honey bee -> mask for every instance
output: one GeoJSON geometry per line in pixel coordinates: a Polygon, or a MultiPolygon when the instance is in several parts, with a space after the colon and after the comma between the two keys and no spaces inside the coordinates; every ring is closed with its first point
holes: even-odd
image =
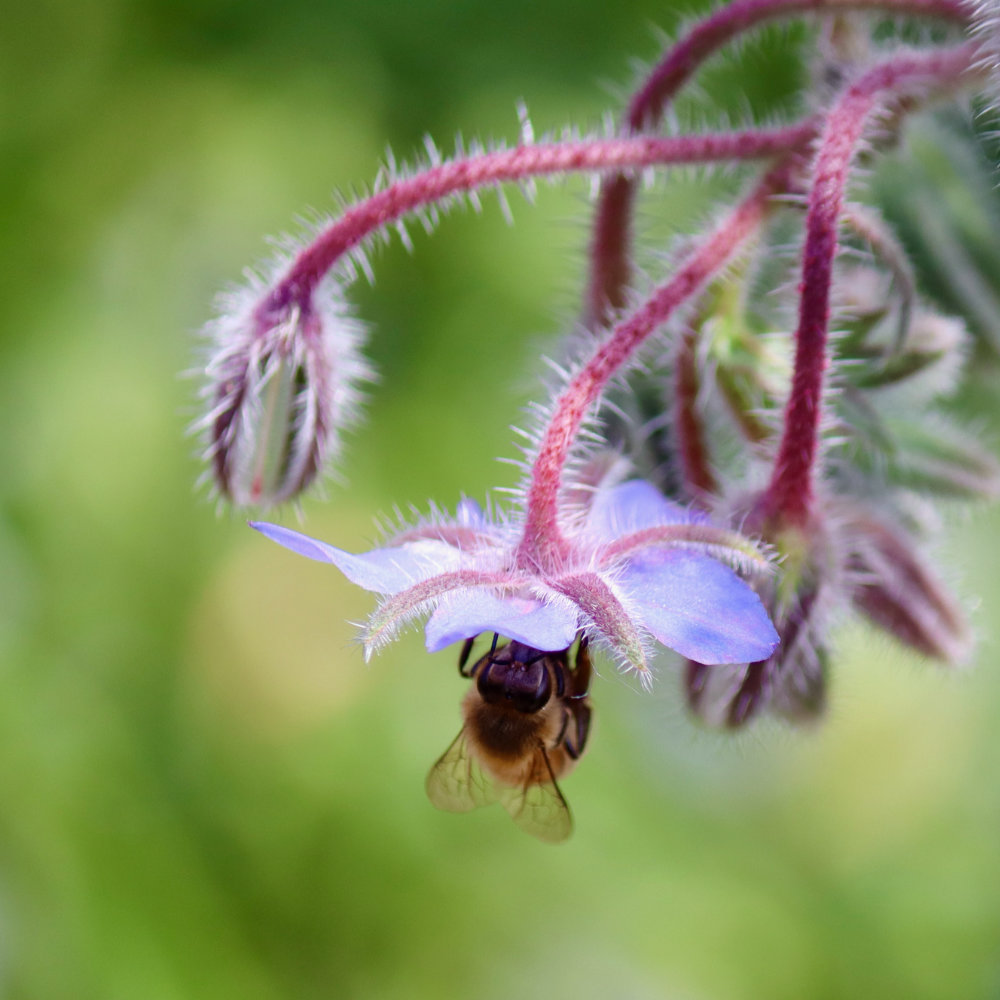
{"type": "Polygon", "coordinates": [[[524,831],[553,844],[567,839],[572,827],[569,809],[556,781],[572,771],[587,742],[592,714],[588,696],[591,668],[586,637],[580,639],[573,669],[569,667],[569,649],[545,653],[514,640],[497,648],[498,635],[494,635],[491,650],[467,670],[473,639],[467,640],[460,655],[459,672],[475,681],[462,700],[463,727],[449,748],[431,769],[425,787],[434,806],[451,812],[463,812],[498,801],[524,831]]]}

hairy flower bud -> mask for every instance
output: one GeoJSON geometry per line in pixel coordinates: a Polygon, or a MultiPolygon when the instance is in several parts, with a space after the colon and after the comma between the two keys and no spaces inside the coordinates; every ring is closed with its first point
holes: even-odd
{"type": "Polygon", "coordinates": [[[873,516],[859,517],[851,529],[858,545],[850,560],[849,568],[856,582],[852,597],[854,605],[869,621],[890,633],[899,641],[922,654],[952,664],[960,662],[967,657],[971,647],[971,636],[960,607],[938,579],[919,552],[916,541],[908,533],[873,516]]]}
{"type": "Polygon", "coordinates": [[[205,369],[209,381],[202,394],[212,407],[200,424],[208,440],[205,456],[211,465],[210,473],[219,494],[236,505],[265,508],[299,497],[339,452],[341,431],[354,420],[360,396],[358,383],[373,376],[358,352],[362,327],[348,315],[338,288],[328,282],[317,295],[306,294],[275,308],[257,286],[228,296],[209,330],[215,350],[205,369]]]}
{"type": "Polygon", "coordinates": [[[948,395],[957,384],[965,363],[969,338],[964,323],[959,319],[943,315],[927,309],[917,309],[904,333],[902,343],[896,348],[883,351],[877,363],[849,376],[852,384],[863,389],[878,389],[905,385],[908,393],[920,392],[928,397],[948,395]]]}

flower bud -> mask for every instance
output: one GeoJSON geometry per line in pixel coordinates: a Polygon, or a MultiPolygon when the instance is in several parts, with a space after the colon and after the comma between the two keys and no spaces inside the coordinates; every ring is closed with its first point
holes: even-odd
{"type": "Polygon", "coordinates": [[[962,661],[967,656],[971,646],[969,630],[960,608],[919,553],[914,539],[901,530],[868,516],[851,526],[859,543],[849,562],[849,568],[856,580],[852,598],[855,607],[874,624],[887,631],[904,644],[924,655],[952,664],[962,661]]]}
{"type": "Polygon", "coordinates": [[[837,310],[848,318],[852,326],[862,324],[866,335],[874,324],[888,315],[892,304],[891,293],[891,281],[888,274],[872,266],[855,265],[851,267],[845,267],[835,288],[837,310]]]}
{"type": "Polygon", "coordinates": [[[948,395],[956,386],[965,362],[969,339],[963,320],[919,308],[906,328],[904,340],[897,350],[888,352],[880,362],[857,373],[851,380],[854,385],[864,389],[875,389],[905,384],[910,392],[914,392],[914,379],[920,375],[921,381],[917,387],[925,396],[948,395]]]}
{"type": "Polygon", "coordinates": [[[802,641],[793,647],[785,655],[774,691],[771,706],[774,713],[794,723],[804,724],[818,720],[825,714],[827,703],[827,679],[829,654],[827,648],[802,641]]]}
{"type": "Polygon", "coordinates": [[[205,370],[209,381],[202,394],[213,407],[200,423],[208,440],[205,458],[211,462],[211,474],[217,493],[237,506],[269,507],[299,497],[338,454],[342,428],[353,421],[360,395],[358,383],[373,376],[358,352],[361,327],[348,316],[336,288],[320,306],[315,296],[303,292],[298,300],[268,307],[277,296],[263,297],[254,288],[230,297],[209,329],[216,349],[205,370]]]}

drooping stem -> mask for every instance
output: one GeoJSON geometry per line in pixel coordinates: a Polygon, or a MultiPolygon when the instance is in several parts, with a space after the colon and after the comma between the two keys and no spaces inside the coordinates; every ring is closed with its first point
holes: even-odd
{"type": "Polygon", "coordinates": [[[815,471],[826,369],[832,274],[837,248],[837,235],[849,167],[865,127],[884,92],[891,91],[897,97],[917,84],[956,82],[973,67],[981,54],[975,44],[921,55],[902,55],[869,71],[845,92],[828,115],[815,163],[808,208],[802,264],[801,291],[792,382],[777,458],[759,512],[766,524],[799,525],[808,519],[813,504],[815,471]]]}
{"type": "MultiPolygon", "coordinates": [[[[668,104],[704,61],[730,40],[766,21],[803,14],[835,11],[858,10],[940,18],[965,26],[971,18],[970,5],[960,0],[737,0],[716,11],[697,24],[668,51],[630,101],[625,121],[625,132],[633,133],[653,128],[660,121],[668,104]]],[[[620,173],[614,173],[603,182],[595,216],[590,255],[590,275],[585,305],[585,322],[594,329],[606,322],[613,311],[623,306],[629,280],[630,230],[636,181],[620,173]]]]}
{"type": "Polygon", "coordinates": [[[524,532],[517,556],[524,565],[545,566],[557,563],[568,554],[568,546],[558,523],[558,507],[563,470],[585,416],[614,374],[625,364],[645,339],[724,267],[741,245],[760,227],[773,196],[788,189],[797,157],[790,155],[774,166],[724,221],[687,259],[671,280],[660,287],[637,311],[620,323],[559,397],[532,467],[527,500],[524,532]]]}
{"type": "Polygon", "coordinates": [[[291,307],[307,303],[313,288],[339,259],[377,231],[400,221],[406,214],[456,195],[503,183],[572,172],[604,173],[608,170],[632,170],[644,167],[766,158],[800,145],[804,136],[813,132],[816,124],[808,122],[775,129],[712,133],[677,137],[641,137],[581,140],[569,142],[532,144],[454,159],[397,181],[354,206],[326,228],[295,258],[285,275],[259,305],[257,316],[271,323],[291,307]]]}
{"type": "Polygon", "coordinates": [[[962,26],[969,25],[971,18],[970,6],[963,0],[737,0],[718,10],[694,27],[686,36],[677,42],[650,74],[643,86],[630,101],[627,120],[632,131],[647,129],[659,120],[668,102],[706,59],[728,41],[766,21],[790,16],[854,10],[897,15],[932,17],[951,21],[962,26]]]}

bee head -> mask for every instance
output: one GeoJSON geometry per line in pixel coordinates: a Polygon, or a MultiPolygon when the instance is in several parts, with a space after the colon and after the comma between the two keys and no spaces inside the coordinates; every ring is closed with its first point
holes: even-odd
{"type": "Polygon", "coordinates": [[[492,653],[478,672],[477,687],[480,694],[488,704],[505,705],[525,714],[532,714],[541,710],[552,697],[552,682],[547,663],[548,654],[515,641],[492,653]]]}

